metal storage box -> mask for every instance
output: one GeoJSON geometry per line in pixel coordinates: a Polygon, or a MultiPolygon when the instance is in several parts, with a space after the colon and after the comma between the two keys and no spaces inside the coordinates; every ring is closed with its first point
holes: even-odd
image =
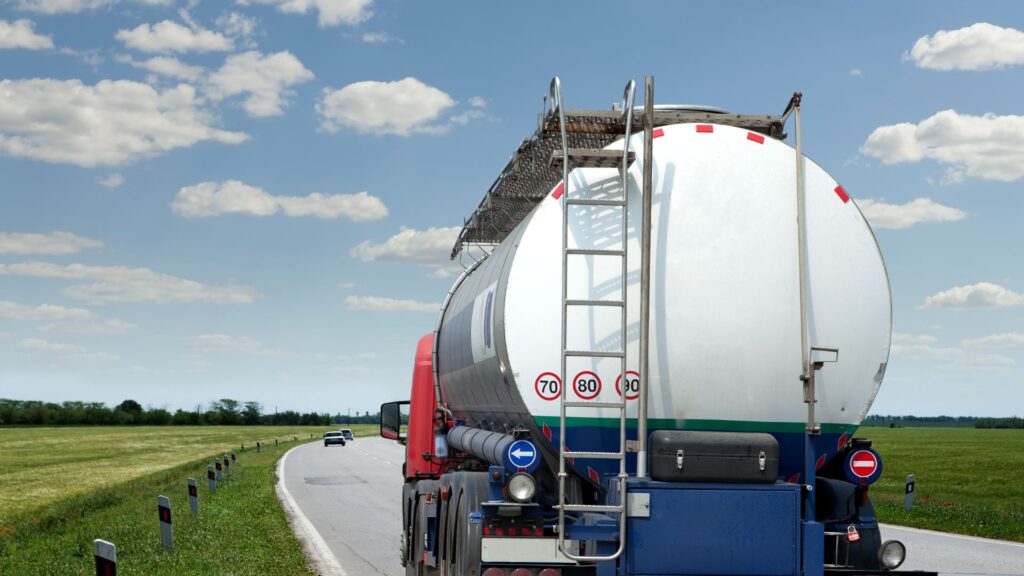
{"type": "Polygon", "coordinates": [[[669,482],[725,482],[748,483],[774,483],[778,477],[779,449],[777,440],[771,434],[728,432],[659,430],[650,435],[650,468],[652,479],[669,482]]]}

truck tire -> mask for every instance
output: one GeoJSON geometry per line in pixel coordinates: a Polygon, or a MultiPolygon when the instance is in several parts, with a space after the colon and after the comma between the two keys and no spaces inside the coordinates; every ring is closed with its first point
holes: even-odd
{"type": "Polygon", "coordinates": [[[461,487],[458,506],[455,516],[453,540],[455,545],[453,561],[455,567],[454,576],[479,576],[481,556],[481,534],[480,525],[469,522],[470,514],[480,511],[480,503],[487,498],[487,476],[485,472],[460,472],[457,479],[453,479],[453,485],[461,487]]]}
{"type": "Polygon", "coordinates": [[[422,480],[415,483],[410,494],[412,498],[410,519],[411,525],[406,532],[411,535],[408,544],[410,556],[406,564],[406,576],[438,576],[438,568],[426,566],[423,562],[424,552],[424,533],[423,528],[426,524],[425,514],[426,510],[425,495],[435,493],[437,486],[437,482],[432,480],[422,480]]]}

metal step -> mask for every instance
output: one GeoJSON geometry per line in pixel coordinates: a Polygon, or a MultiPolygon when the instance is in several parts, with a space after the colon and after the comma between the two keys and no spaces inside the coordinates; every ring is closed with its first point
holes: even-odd
{"type": "Polygon", "coordinates": [[[625,256],[625,250],[603,249],[583,249],[577,248],[575,249],[568,249],[565,251],[567,255],[578,255],[601,256],[625,256]]]}
{"type": "Polygon", "coordinates": [[[568,350],[563,353],[567,357],[603,358],[624,358],[625,356],[624,352],[608,352],[594,351],[572,350],[568,350]]]}
{"type": "Polygon", "coordinates": [[[574,512],[612,513],[620,513],[624,511],[623,505],[592,505],[570,504],[565,504],[561,507],[563,511],[574,512]]]}
{"type": "Polygon", "coordinates": [[[624,452],[583,452],[569,451],[562,456],[566,458],[581,459],[589,458],[596,459],[611,459],[616,460],[624,457],[624,452]]]}
{"type": "Polygon", "coordinates": [[[623,200],[588,199],[566,199],[564,204],[571,206],[596,206],[619,207],[625,207],[627,203],[623,200]]]}
{"type": "Polygon", "coordinates": [[[614,300],[601,300],[579,299],[572,299],[564,301],[567,306],[584,306],[607,307],[621,307],[625,305],[624,301],[614,300]]]}
{"type": "MultiPolygon", "coordinates": [[[[621,168],[623,164],[623,153],[619,150],[571,148],[568,151],[570,169],[579,168],[621,168]]],[[[549,165],[554,168],[560,167],[565,158],[562,150],[553,150],[549,165]]],[[[635,159],[635,153],[630,151],[626,164],[627,168],[635,159]]]]}

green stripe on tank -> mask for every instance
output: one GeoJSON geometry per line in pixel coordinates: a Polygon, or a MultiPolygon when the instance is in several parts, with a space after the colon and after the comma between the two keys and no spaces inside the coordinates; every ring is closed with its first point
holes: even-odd
{"type": "MultiPolygon", "coordinates": [[[[805,422],[770,422],[694,419],[675,419],[653,418],[648,420],[648,429],[671,429],[721,431],[756,432],[801,433],[805,431],[805,422]]],[[[611,417],[600,418],[596,417],[567,417],[567,425],[571,427],[592,426],[597,427],[618,428],[620,419],[611,417]]],[[[859,426],[850,424],[840,424],[820,423],[823,434],[853,434],[859,426]]],[[[559,426],[560,420],[558,416],[534,416],[535,422],[539,425],[547,424],[552,429],[559,426]]],[[[628,418],[627,425],[631,428],[637,428],[637,418],[628,418]]]]}

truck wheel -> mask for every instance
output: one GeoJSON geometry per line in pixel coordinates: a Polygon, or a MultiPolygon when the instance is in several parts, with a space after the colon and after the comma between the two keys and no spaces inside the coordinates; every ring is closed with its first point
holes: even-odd
{"type": "Polygon", "coordinates": [[[487,490],[487,483],[486,472],[469,472],[464,474],[460,480],[463,488],[459,498],[459,503],[456,515],[454,540],[456,548],[453,560],[456,568],[454,576],[479,576],[481,549],[481,532],[479,524],[473,524],[469,522],[469,514],[479,511],[481,502],[486,498],[487,490]]]}
{"type": "Polygon", "coordinates": [[[422,576],[421,566],[422,568],[422,537],[418,529],[420,510],[418,503],[415,498],[412,503],[410,512],[411,524],[407,531],[409,535],[408,549],[409,555],[405,565],[405,570],[406,576],[422,576]]]}

